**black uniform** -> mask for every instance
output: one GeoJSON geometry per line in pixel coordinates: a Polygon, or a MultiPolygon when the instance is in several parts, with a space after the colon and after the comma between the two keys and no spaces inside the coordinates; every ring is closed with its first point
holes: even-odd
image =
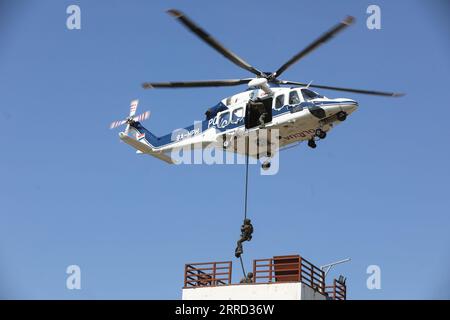
{"type": "Polygon", "coordinates": [[[244,223],[241,227],[241,237],[237,242],[237,247],[235,251],[235,255],[238,259],[243,252],[242,242],[249,241],[252,239],[253,227],[253,226],[250,219],[246,219],[245,218],[244,223]]]}

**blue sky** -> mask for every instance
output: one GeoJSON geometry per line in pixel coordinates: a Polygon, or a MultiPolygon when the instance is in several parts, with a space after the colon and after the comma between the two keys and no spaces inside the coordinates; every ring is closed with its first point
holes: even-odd
{"type": "Polygon", "coordinates": [[[237,92],[242,88],[228,88],[146,91],[139,86],[144,81],[185,80],[246,77],[250,76],[205,45],[165,13],[168,8],[180,8],[232,50],[260,69],[272,71],[347,14],[357,17],[356,24],[287,71],[283,78],[332,85],[407,92],[406,97],[395,99],[323,91],[327,96],[357,99],[361,108],[313,150],[304,145],[281,153],[279,174],[261,177],[257,166],[250,167],[249,212],[256,228],[252,242],[245,246],[244,258],[248,269],[252,259],[298,253],[318,265],[351,256],[352,262],[338,267],[331,275],[345,274],[348,278],[349,299],[409,299],[450,298],[449,169],[450,158],[447,96],[449,81],[449,22],[444,18],[449,6],[442,1],[223,1],[2,1],[0,25],[0,147],[0,297],[32,299],[180,299],[184,264],[190,262],[233,260],[235,281],[242,277],[233,254],[243,214],[244,166],[198,165],[170,166],[150,157],[138,156],[108,128],[109,123],[127,115],[130,100],[140,98],[140,111],[150,109],[153,115],[144,125],[158,135],[203,119],[203,112],[222,98],[237,92]],[[370,31],[365,27],[367,5],[378,4],[382,11],[382,30],[370,31]],[[66,7],[72,3],[81,6],[82,30],[71,31],[66,28],[66,7]],[[82,290],[65,289],[67,265],[78,264],[82,271],[82,290]],[[382,290],[366,289],[366,267],[373,264],[381,266],[382,290]]]}

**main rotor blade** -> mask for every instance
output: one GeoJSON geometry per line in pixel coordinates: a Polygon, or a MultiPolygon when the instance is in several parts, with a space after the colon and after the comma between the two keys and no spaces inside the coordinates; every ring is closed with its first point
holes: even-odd
{"type": "Polygon", "coordinates": [[[172,9],[167,11],[169,14],[177,19],[185,26],[195,34],[228,59],[238,66],[247,70],[258,76],[264,76],[263,72],[255,68],[234,53],[227,49],[210,35],[191,20],[183,13],[180,10],[172,9]]]}
{"type": "Polygon", "coordinates": [[[216,80],[194,81],[167,82],[147,82],[142,84],[144,89],[161,88],[181,88],[204,87],[212,87],[231,86],[235,86],[248,83],[252,78],[246,79],[238,79],[216,80]]]}
{"type": "Polygon", "coordinates": [[[348,92],[362,94],[375,95],[379,96],[396,97],[400,97],[404,95],[403,93],[386,92],[382,91],[365,90],[361,89],[346,88],[330,86],[311,84],[307,84],[299,82],[291,81],[280,80],[279,83],[281,84],[285,84],[298,85],[306,87],[308,86],[312,88],[317,88],[331,90],[348,92]]]}
{"type": "Polygon", "coordinates": [[[298,53],[289,60],[284,64],[274,73],[274,77],[280,76],[283,72],[302,58],[310,53],[329,40],[338,33],[354,22],[354,17],[348,16],[341,22],[335,26],[312,43],[307,47],[298,53]]]}

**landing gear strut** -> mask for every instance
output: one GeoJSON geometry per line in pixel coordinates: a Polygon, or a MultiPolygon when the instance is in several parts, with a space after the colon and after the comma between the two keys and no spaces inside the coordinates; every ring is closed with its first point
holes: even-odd
{"type": "Polygon", "coordinates": [[[325,131],[324,131],[320,128],[318,128],[317,130],[316,128],[315,135],[316,136],[321,139],[325,139],[326,135],[327,135],[325,131]]]}
{"type": "Polygon", "coordinates": [[[312,136],[310,140],[308,140],[308,145],[309,147],[314,149],[317,147],[315,139],[316,137],[320,139],[325,139],[327,134],[327,133],[320,128],[317,128],[313,137],[312,136]]]}
{"type": "Polygon", "coordinates": [[[316,147],[317,146],[315,141],[313,137],[312,139],[308,140],[308,146],[311,148],[315,149],[316,147]]]}
{"type": "Polygon", "coordinates": [[[347,113],[343,111],[341,111],[336,114],[338,115],[336,115],[338,120],[341,121],[345,121],[347,117],[347,113]]]}
{"type": "Polygon", "coordinates": [[[268,170],[270,168],[271,164],[272,163],[268,160],[264,162],[263,162],[261,166],[263,170],[268,170]]]}

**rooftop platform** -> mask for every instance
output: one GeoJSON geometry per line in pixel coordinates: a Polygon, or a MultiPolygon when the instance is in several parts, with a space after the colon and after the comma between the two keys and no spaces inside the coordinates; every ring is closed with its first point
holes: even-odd
{"type": "Polygon", "coordinates": [[[245,283],[232,284],[232,269],[233,265],[231,261],[196,263],[185,264],[183,295],[182,300],[199,300],[203,299],[220,300],[334,300],[346,300],[346,283],[333,278],[330,284],[326,286],[325,272],[304,258],[299,255],[289,255],[285,256],[276,256],[266,259],[258,259],[253,261],[253,277],[245,283]]]}

